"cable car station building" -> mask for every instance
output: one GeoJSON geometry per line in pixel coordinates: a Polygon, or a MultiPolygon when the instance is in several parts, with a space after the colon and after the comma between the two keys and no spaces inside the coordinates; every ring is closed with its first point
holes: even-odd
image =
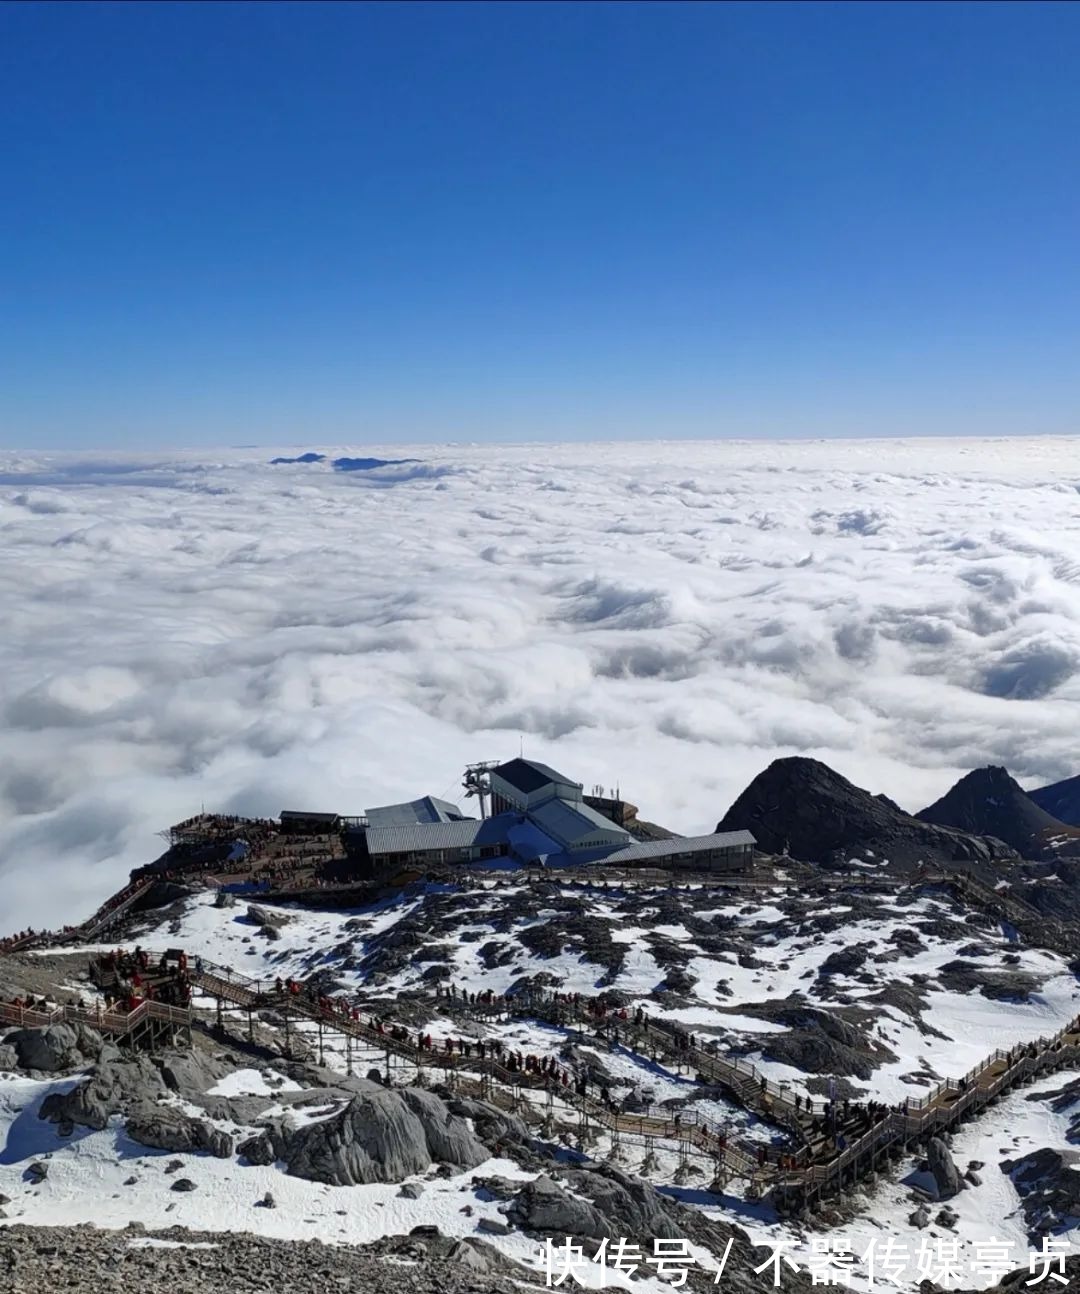
{"type": "Polygon", "coordinates": [[[503,858],[526,864],[557,868],[593,863],[619,868],[647,867],[695,870],[742,871],[753,863],[754,836],[745,831],[664,839],[638,840],[631,831],[587,803],[581,785],[539,761],[518,758],[502,763],[471,766],[465,777],[466,794],[480,798],[481,818],[466,818],[455,805],[431,797],[369,810],[363,826],[365,848],[373,869],[467,863],[491,863],[503,858]]]}

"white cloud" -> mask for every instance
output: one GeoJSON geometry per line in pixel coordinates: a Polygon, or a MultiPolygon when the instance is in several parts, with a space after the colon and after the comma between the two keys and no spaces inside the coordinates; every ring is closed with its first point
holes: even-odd
{"type": "Polygon", "coordinates": [[[352,811],[423,791],[452,793],[465,762],[527,751],[558,764],[587,784],[619,785],[650,817],[683,831],[708,830],[750,778],[777,754],[810,753],[915,810],[936,798],[959,773],[982,762],[1004,763],[1029,786],[1076,772],[1075,705],[1080,698],[1080,441],[1036,440],[346,448],[345,453],[421,459],[417,464],[341,474],[327,464],[270,466],[275,450],[132,456],[0,456],[0,874],[8,927],[76,917],[160,847],[154,831],[205,803],[254,813],[307,805],[352,811]]]}

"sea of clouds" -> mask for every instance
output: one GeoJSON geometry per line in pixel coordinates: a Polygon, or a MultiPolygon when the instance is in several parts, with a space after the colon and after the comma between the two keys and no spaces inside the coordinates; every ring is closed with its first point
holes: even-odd
{"type": "Polygon", "coordinates": [[[345,447],[316,462],[270,462],[302,452],[251,449],[139,455],[0,454],[0,931],[78,918],[164,847],[155,832],[203,807],[259,815],[290,807],[351,812],[424,793],[457,795],[465,763],[525,754],[550,761],[591,788],[616,786],[650,818],[685,834],[711,830],[737,793],[775,757],[799,753],[824,759],[857,783],[917,811],[973,766],[1003,763],[1028,787],[1080,772],[1080,439],[345,447]],[[354,454],[398,460],[381,467],[348,462],[354,454]]]}

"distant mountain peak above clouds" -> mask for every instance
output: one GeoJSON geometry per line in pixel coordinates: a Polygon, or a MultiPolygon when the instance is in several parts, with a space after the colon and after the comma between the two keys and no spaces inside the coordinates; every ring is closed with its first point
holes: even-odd
{"type": "Polygon", "coordinates": [[[330,460],[326,454],[309,451],[295,457],[279,456],[270,460],[270,466],[287,465],[307,465],[327,463],[336,471],[362,471],[375,470],[382,467],[399,466],[417,463],[422,460],[413,458],[391,459],[383,459],[372,457],[356,457],[342,456],[330,460]]]}
{"type": "Polygon", "coordinates": [[[1038,806],[1063,823],[1080,828],[1080,775],[1077,775],[1029,792],[1029,798],[1038,806]]]}
{"type": "Polygon", "coordinates": [[[779,758],[753,780],[717,825],[717,831],[751,829],[763,850],[812,862],[841,863],[853,857],[905,869],[923,863],[988,862],[1014,860],[1017,852],[1007,844],[987,834],[962,831],[946,825],[926,822],[904,812],[885,796],[874,795],[858,787],[821,761],[804,757],[779,758]]]}
{"type": "Polygon", "coordinates": [[[1026,857],[1040,857],[1052,850],[1051,840],[1071,834],[1068,825],[1054,817],[1031,798],[1003,767],[987,766],[966,774],[943,797],[917,814],[919,820],[974,833],[997,836],[1026,857]]]}

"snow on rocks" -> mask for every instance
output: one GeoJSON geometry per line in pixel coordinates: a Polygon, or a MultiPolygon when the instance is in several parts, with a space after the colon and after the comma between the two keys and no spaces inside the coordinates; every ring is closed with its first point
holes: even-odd
{"type": "Polygon", "coordinates": [[[281,1153],[290,1174],[337,1187],[379,1182],[399,1182],[439,1161],[458,1169],[473,1169],[489,1157],[489,1153],[470,1130],[465,1121],[452,1114],[435,1094],[415,1089],[388,1090],[372,1084],[357,1094],[340,1114],[298,1130],[286,1140],[281,1153]]]}

